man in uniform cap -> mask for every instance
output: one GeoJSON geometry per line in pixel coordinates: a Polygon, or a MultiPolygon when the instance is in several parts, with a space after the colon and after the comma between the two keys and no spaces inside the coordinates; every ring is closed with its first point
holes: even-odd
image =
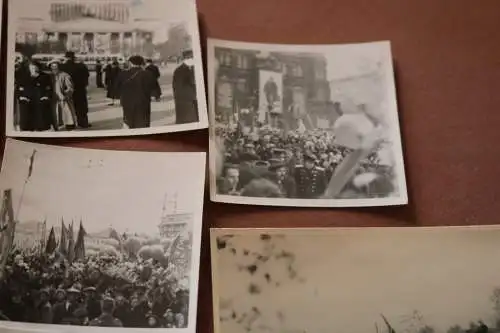
{"type": "Polygon", "coordinates": [[[85,288],[84,290],[86,297],[86,309],[88,314],[89,320],[92,320],[97,317],[101,314],[101,306],[99,298],[96,292],[96,288],[92,286],[85,288]]]}
{"type": "Polygon", "coordinates": [[[108,327],[124,327],[121,321],[113,316],[114,308],[115,308],[115,304],[114,300],[110,298],[102,299],[101,306],[102,314],[97,318],[90,321],[89,326],[108,327]]]}
{"type": "Polygon", "coordinates": [[[316,156],[309,152],[304,155],[304,165],[297,165],[295,169],[295,181],[297,185],[297,197],[304,199],[316,199],[322,196],[326,189],[328,180],[327,179],[324,169],[316,166],[315,164],[316,160],[316,156]]]}
{"type": "Polygon", "coordinates": [[[156,80],[151,72],[143,68],[144,64],[144,58],[140,56],[136,55],[129,58],[130,68],[121,72],[118,76],[116,90],[120,95],[120,99],[123,110],[123,117],[124,127],[129,129],[142,128],[146,128],[151,126],[151,98],[156,85],[156,80]]]}
{"type": "Polygon", "coordinates": [[[240,161],[240,162],[253,161],[259,160],[261,158],[256,154],[255,150],[255,146],[253,143],[247,142],[249,143],[245,143],[243,147],[243,151],[238,157],[240,161]]]}
{"type": "Polygon", "coordinates": [[[53,324],[60,324],[69,323],[74,321],[73,312],[78,308],[79,308],[78,304],[77,299],[80,294],[79,290],[73,287],[71,287],[66,291],[67,295],[66,301],[58,303],[54,306],[53,313],[54,314],[53,319],[53,324]]]}
{"type": "Polygon", "coordinates": [[[271,164],[269,168],[270,174],[269,178],[276,183],[279,187],[284,197],[289,198],[295,198],[296,194],[296,185],[294,179],[289,175],[289,171],[288,167],[284,162],[284,161],[280,159],[275,158],[270,160],[271,164]]]}
{"type": "Polygon", "coordinates": [[[85,64],[75,61],[75,53],[70,51],[65,53],[65,63],[61,66],[61,70],[69,74],[73,82],[74,88],[73,95],[73,99],[77,121],[78,126],[81,128],[89,128],[90,126],[88,119],[88,106],[87,89],[89,82],[89,70],[85,64]]]}
{"type": "Polygon", "coordinates": [[[197,104],[196,83],[194,72],[193,50],[186,50],[182,53],[183,63],[175,69],[173,76],[173,91],[175,106],[176,120],[176,124],[182,124],[198,122],[199,121],[197,104]]]}

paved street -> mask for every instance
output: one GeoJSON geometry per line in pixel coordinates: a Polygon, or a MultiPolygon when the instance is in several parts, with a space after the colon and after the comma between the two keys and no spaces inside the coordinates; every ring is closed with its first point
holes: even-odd
{"type": "MultiPolygon", "coordinates": [[[[109,106],[109,101],[106,97],[106,90],[102,88],[96,88],[95,73],[91,72],[90,82],[88,90],[89,106],[89,111],[88,118],[92,126],[91,130],[101,130],[122,129],[123,111],[117,100],[114,106],[109,106]]],[[[172,86],[172,81],[173,71],[177,65],[169,64],[168,68],[161,68],[160,84],[162,89],[162,99],[160,102],[152,101],[151,107],[152,111],[151,120],[151,126],[154,127],[169,125],[175,123],[175,116],[172,86]]]]}

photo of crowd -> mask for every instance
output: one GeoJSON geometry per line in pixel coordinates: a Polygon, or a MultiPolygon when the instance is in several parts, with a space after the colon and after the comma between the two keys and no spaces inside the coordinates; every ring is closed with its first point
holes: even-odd
{"type": "MultiPolygon", "coordinates": [[[[139,257],[124,257],[115,251],[97,252],[90,253],[83,257],[69,258],[58,249],[63,249],[64,244],[50,244],[50,238],[42,252],[36,246],[31,249],[15,249],[10,252],[3,281],[0,282],[0,318],[3,320],[47,324],[112,327],[185,328],[187,324],[189,303],[189,283],[181,271],[176,270],[173,263],[165,264],[157,254],[143,250],[139,257]]],[[[190,254],[188,239],[184,241],[188,247],[181,250],[190,254]]],[[[179,246],[179,239],[174,246],[179,246]]]]}
{"type": "Polygon", "coordinates": [[[343,50],[330,49],[326,46],[316,52],[306,52],[282,50],[280,45],[265,45],[214,40],[209,43],[209,78],[214,126],[211,132],[212,142],[212,199],[223,202],[272,205],[355,205],[401,204],[407,201],[402,156],[399,152],[400,143],[397,110],[389,106],[393,87],[392,69],[386,65],[390,54],[379,50],[387,50],[388,44],[365,45],[364,51],[374,50],[372,58],[351,57],[347,46],[343,50]],[[358,58],[363,59],[365,66],[360,66],[358,58]]]}

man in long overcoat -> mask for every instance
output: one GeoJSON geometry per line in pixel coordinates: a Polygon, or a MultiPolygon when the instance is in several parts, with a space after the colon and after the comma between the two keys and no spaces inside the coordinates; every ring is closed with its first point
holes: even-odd
{"type": "Polygon", "coordinates": [[[160,100],[162,93],[161,87],[159,83],[159,78],[161,77],[161,73],[158,67],[153,62],[151,58],[146,61],[146,65],[145,69],[151,71],[155,79],[155,89],[153,93],[153,97],[154,97],[156,101],[160,101],[160,100]]]}
{"type": "Polygon", "coordinates": [[[125,128],[143,128],[150,127],[151,123],[151,99],[155,86],[155,80],[150,71],[143,69],[144,63],[143,57],[139,56],[133,56],[129,58],[130,68],[121,72],[118,77],[116,91],[120,93],[120,99],[123,110],[123,120],[125,128]]]}
{"type": "Polygon", "coordinates": [[[67,52],[65,55],[66,61],[61,69],[65,72],[69,74],[73,82],[74,86],[73,98],[78,126],[81,128],[87,128],[91,127],[88,121],[88,108],[87,89],[89,82],[89,78],[90,74],[86,65],[75,61],[75,52],[67,52]]]}
{"type": "Polygon", "coordinates": [[[51,104],[52,100],[52,82],[49,75],[41,71],[39,64],[34,63],[30,63],[27,70],[20,73],[17,79],[16,93],[19,102],[20,116],[20,127],[21,131],[44,131],[50,129],[53,124],[51,104]]]}
{"type": "Polygon", "coordinates": [[[175,106],[176,120],[176,124],[182,124],[198,122],[198,109],[197,104],[196,83],[194,73],[194,63],[192,50],[183,51],[183,63],[174,71],[173,78],[173,90],[175,106]]]}

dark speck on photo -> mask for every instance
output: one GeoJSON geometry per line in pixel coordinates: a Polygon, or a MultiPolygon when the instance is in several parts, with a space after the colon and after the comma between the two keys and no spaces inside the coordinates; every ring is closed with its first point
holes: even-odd
{"type": "Polygon", "coordinates": [[[249,287],[249,293],[252,294],[259,294],[261,293],[261,289],[258,285],[251,283],[249,287]]]}
{"type": "Polygon", "coordinates": [[[254,264],[249,266],[248,265],[247,269],[249,273],[253,275],[257,270],[259,268],[254,264]]]}
{"type": "Polygon", "coordinates": [[[217,238],[217,246],[218,250],[221,250],[226,248],[227,244],[227,242],[221,238],[219,238],[221,237],[217,238]]]}
{"type": "Polygon", "coordinates": [[[271,236],[268,234],[261,234],[260,237],[261,240],[265,240],[266,241],[271,239],[271,236]]]}

